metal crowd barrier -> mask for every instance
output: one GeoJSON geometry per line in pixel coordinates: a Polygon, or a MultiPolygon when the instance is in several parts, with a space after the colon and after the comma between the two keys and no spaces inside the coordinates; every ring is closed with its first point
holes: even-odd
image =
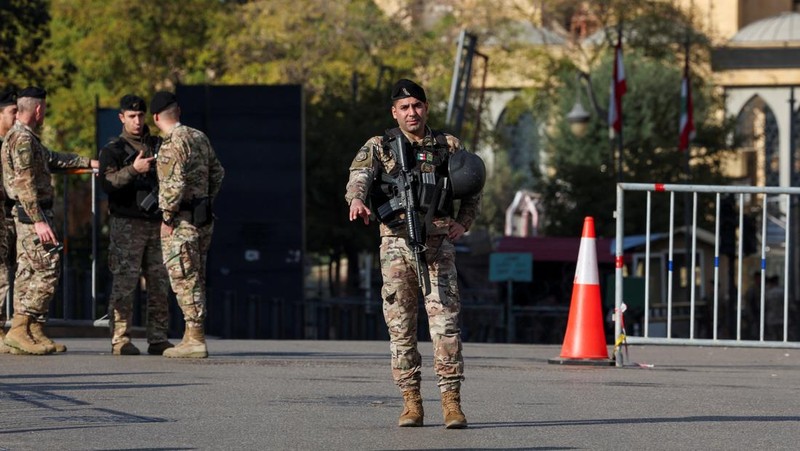
{"type": "MultiPolygon", "coordinates": [[[[69,256],[69,219],[68,210],[70,202],[69,197],[68,179],[70,175],[91,174],[97,175],[98,169],[84,168],[86,169],[55,169],[52,173],[63,175],[63,189],[62,193],[64,209],[64,215],[61,234],[64,245],[62,257],[62,273],[60,279],[62,296],[60,309],[62,318],[55,319],[74,320],[73,313],[74,307],[69,302],[70,285],[71,280],[69,276],[70,265],[69,256]]],[[[97,200],[97,177],[91,177],[91,288],[91,306],[87,316],[93,319],[97,308],[97,264],[98,248],[97,237],[98,223],[97,200]]],[[[13,305],[13,284],[7,296],[7,301],[5,307],[6,318],[11,318],[13,305]]],[[[107,323],[94,325],[108,325],[107,323]]]]}
{"type": "MultiPolygon", "coordinates": [[[[57,170],[53,172],[63,174],[63,189],[64,217],[62,226],[64,241],[68,239],[69,224],[67,210],[69,205],[68,188],[68,175],[93,174],[90,180],[91,192],[91,285],[90,289],[91,299],[91,309],[89,314],[90,318],[95,319],[97,304],[97,283],[98,227],[99,218],[97,208],[97,179],[98,169],[91,168],[73,169],[57,170]]],[[[70,319],[70,311],[68,307],[69,285],[70,278],[68,272],[70,266],[68,249],[65,245],[62,261],[62,303],[64,315],[64,319],[70,319]]],[[[107,326],[107,322],[99,325],[95,321],[95,326],[107,326]]]]}
{"type": "MultiPolygon", "coordinates": [[[[792,227],[792,200],[800,196],[800,188],[662,184],[620,183],[617,185],[615,258],[616,263],[614,293],[615,321],[614,334],[615,340],[625,339],[628,343],[747,347],[767,347],[800,348],[800,343],[789,341],[789,318],[791,270],[790,258],[793,254],[797,237],[790,234],[792,227]],[[628,335],[623,329],[624,322],[623,295],[625,197],[627,191],[646,191],[646,209],[644,247],[644,326],[642,336],[628,335]],[[785,227],[783,269],[783,329],[782,340],[765,340],[765,287],[767,263],[767,201],[769,196],[777,197],[785,214],[785,227]],[[737,277],[735,289],[736,297],[736,338],[720,339],[718,335],[720,327],[720,207],[722,194],[736,196],[738,208],[738,236],[735,241],[738,246],[736,266],[737,277]],[[743,242],[745,195],[756,195],[761,197],[760,254],[760,301],[758,318],[746,318],[752,321],[757,319],[759,324],[759,339],[742,339],[743,304],[743,242]],[[711,338],[698,338],[695,331],[697,307],[696,292],[698,199],[699,194],[715,195],[714,229],[714,263],[711,338]],[[688,336],[673,337],[673,314],[676,307],[673,302],[673,260],[675,225],[675,193],[691,193],[691,268],[686,272],[691,284],[689,304],[689,325],[688,336]],[[666,296],[666,336],[652,336],[650,287],[652,199],[652,195],[669,195],[669,221],[666,296]]],[[[620,346],[615,346],[615,356],[618,366],[622,365],[620,346]]],[[[727,292],[730,298],[734,293],[727,292]]]]}

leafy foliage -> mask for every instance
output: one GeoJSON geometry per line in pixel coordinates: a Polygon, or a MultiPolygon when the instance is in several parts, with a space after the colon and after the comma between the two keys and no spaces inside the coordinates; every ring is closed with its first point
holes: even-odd
{"type": "Polygon", "coordinates": [[[50,17],[47,0],[5,0],[0,11],[0,67],[4,68],[0,76],[0,84],[21,86],[29,84],[41,83],[48,69],[41,58],[41,50],[48,35],[48,27],[50,17]]]}
{"type": "MultiPolygon", "coordinates": [[[[392,126],[387,93],[393,80],[410,77],[424,85],[431,103],[431,126],[443,129],[457,36],[463,26],[478,35],[482,50],[489,54],[489,75],[512,74],[507,86],[522,81],[527,86],[503,113],[505,123],[519,125],[535,117],[535,131],[546,131],[536,145],[545,149],[549,169],[542,173],[536,160],[531,168],[519,167],[504,131],[490,132],[494,125],[485,105],[470,104],[470,115],[484,109],[480,121],[468,120],[460,138],[474,149],[490,149],[493,164],[477,226],[501,234],[505,210],[517,189],[537,189],[546,201],[549,235],[574,235],[585,215],[596,215],[599,234],[613,234],[615,144],[609,141],[603,119],[594,118],[588,135],[579,139],[570,133],[564,117],[574,103],[576,66],[591,71],[600,103],[607,100],[611,59],[608,49],[616,37],[615,22],[623,19],[626,39],[625,59],[629,90],[625,98],[624,156],[626,181],[720,183],[719,166],[730,124],[712,119],[722,104],[707,82],[707,66],[695,63],[693,73],[697,129],[690,176],[686,176],[684,156],[677,149],[679,94],[683,41],[692,41],[692,62],[708,61],[708,40],[691,25],[691,18],[668,3],[645,0],[614,0],[594,3],[605,34],[592,48],[569,44],[557,52],[525,43],[520,37],[520,26],[553,21],[563,24],[584,2],[572,0],[513,2],[519,13],[510,18],[495,2],[442,0],[436,4],[451,11],[433,23],[419,11],[421,2],[401,2],[396,15],[388,17],[370,0],[200,0],[184,1],[140,0],[132,3],[119,0],[8,0],[0,13],[0,81],[20,85],[36,83],[48,87],[50,103],[44,138],[56,148],[93,156],[95,133],[91,113],[96,105],[114,107],[122,94],[133,92],[148,98],[157,89],[171,89],[178,84],[302,84],[306,103],[306,156],[308,251],[338,257],[374,247],[375,233],[364,233],[364,226],[349,223],[343,197],[350,162],[362,142],[392,126]],[[425,18],[424,26],[405,24],[425,18]],[[482,130],[478,144],[472,141],[478,129],[482,130]]],[[[668,208],[660,204],[655,214],[666,214],[668,208]]]]}
{"type": "MultiPolygon", "coordinates": [[[[686,153],[678,151],[678,119],[680,115],[680,81],[683,73],[680,68],[644,55],[630,48],[625,57],[628,92],[623,98],[624,125],[623,132],[623,161],[624,181],[646,183],[674,183],[723,184],[720,166],[728,148],[724,140],[730,124],[714,122],[710,113],[720,106],[721,99],[714,97],[710,87],[695,78],[693,93],[697,133],[692,154],[691,170],[687,173],[686,153]]],[[[581,139],[572,134],[566,121],[559,121],[549,141],[548,160],[554,171],[554,178],[540,182],[549,218],[548,234],[562,235],[579,230],[584,216],[595,216],[599,235],[614,235],[615,184],[617,180],[616,167],[617,140],[609,141],[605,119],[594,117],[587,135],[581,139]]],[[[609,52],[597,68],[593,84],[600,99],[608,99],[612,58],[609,52]]],[[[564,80],[558,111],[564,118],[574,102],[575,80],[564,80]]],[[[643,230],[644,202],[636,202],[626,213],[626,224],[633,230],[643,230]]],[[[667,224],[668,198],[659,196],[653,208],[654,223],[667,224]]],[[[681,218],[683,202],[675,214],[681,218]]]]}
{"type": "Polygon", "coordinates": [[[46,124],[57,131],[56,138],[59,148],[93,155],[94,136],[93,121],[87,121],[86,113],[93,111],[96,101],[102,106],[117,106],[118,98],[127,93],[134,93],[148,98],[155,90],[172,88],[177,83],[194,83],[211,81],[214,67],[206,64],[210,39],[209,31],[219,15],[226,10],[225,4],[214,0],[200,0],[189,2],[163,2],[156,0],[143,0],[135,2],[92,0],[77,2],[66,0],[52,0],[50,8],[52,19],[45,57],[54,66],[47,81],[51,110],[46,124]]]}

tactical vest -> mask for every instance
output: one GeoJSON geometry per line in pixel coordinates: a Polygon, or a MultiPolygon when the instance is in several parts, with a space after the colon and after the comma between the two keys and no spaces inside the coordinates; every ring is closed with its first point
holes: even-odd
{"type": "MultiPolygon", "coordinates": [[[[155,172],[155,165],[153,164],[149,173],[136,175],[130,184],[116,192],[109,194],[109,206],[111,213],[119,216],[149,219],[161,219],[161,213],[157,206],[158,182],[155,172]]],[[[116,162],[121,168],[133,164],[139,152],[124,138],[120,136],[115,138],[107,144],[107,148],[112,149],[119,155],[124,155],[124,160],[116,162]]],[[[147,136],[144,144],[152,154],[157,154],[160,143],[156,137],[147,136]]]]}
{"type": "Polygon", "coordinates": [[[402,203],[397,178],[401,170],[397,153],[398,145],[391,145],[394,139],[404,139],[404,148],[407,153],[407,160],[414,163],[411,173],[411,183],[418,212],[425,215],[426,223],[430,223],[434,217],[452,216],[453,208],[451,189],[447,171],[450,152],[445,134],[439,131],[431,131],[434,141],[431,145],[411,144],[398,127],[386,131],[382,139],[381,156],[384,162],[390,155],[395,164],[391,171],[381,174],[380,179],[373,182],[370,194],[373,211],[379,221],[390,226],[400,222],[396,216],[406,208],[402,203]]]}
{"type": "MultiPolygon", "coordinates": [[[[122,163],[123,167],[133,164],[139,152],[122,137],[117,137],[108,143],[108,147],[113,148],[126,155],[122,163]]],[[[154,176],[155,171],[151,170],[151,173],[141,174],[137,175],[134,179],[133,185],[138,193],[141,192],[145,195],[151,191],[157,184],[157,180],[154,176]]],[[[145,144],[149,149],[150,152],[157,153],[157,149],[154,149],[155,146],[149,140],[145,144]]],[[[152,167],[156,166],[154,162],[152,167]]]]}

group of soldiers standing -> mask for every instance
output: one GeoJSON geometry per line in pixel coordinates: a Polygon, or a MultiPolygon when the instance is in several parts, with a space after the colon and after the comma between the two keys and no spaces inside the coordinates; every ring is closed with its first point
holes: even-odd
{"type": "Polygon", "coordinates": [[[61,247],[53,225],[53,190],[50,171],[54,168],[98,168],[102,186],[109,198],[109,265],[113,278],[109,307],[113,355],[137,355],[141,353],[131,342],[130,330],[135,292],[143,275],[147,294],[147,337],[149,354],[171,357],[204,358],[208,356],[203,325],[205,317],[205,266],[213,228],[212,203],[219,191],[224,171],[206,135],[180,123],[180,107],[174,93],[163,91],[154,94],[150,104],[151,118],[164,137],[151,136],[145,121],[147,109],[143,98],[129,94],[121,98],[119,115],[123,132],[101,150],[98,161],[74,154],[55,152],[43,146],[37,132],[43,123],[46,110],[46,91],[32,86],[18,92],[9,89],[0,95],[0,132],[3,188],[0,235],[0,353],[40,355],[66,351],[66,347],[46,337],[44,327],[50,302],[58,285],[61,247]],[[168,299],[170,287],[174,291],[186,323],[183,340],[176,346],[168,341],[168,299]],[[6,300],[11,270],[15,272],[13,298],[14,315],[8,334],[3,331],[6,300]]]}

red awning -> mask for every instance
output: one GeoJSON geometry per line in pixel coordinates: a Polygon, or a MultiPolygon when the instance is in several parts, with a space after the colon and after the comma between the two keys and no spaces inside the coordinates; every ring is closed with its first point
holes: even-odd
{"type": "MultiPolygon", "coordinates": [[[[577,237],[506,237],[499,238],[495,251],[503,253],[514,252],[528,252],[532,254],[534,262],[577,262],[581,238],[577,237]]],[[[612,239],[596,238],[597,257],[598,263],[614,264],[614,257],[610,252],[612,239]]]]}

